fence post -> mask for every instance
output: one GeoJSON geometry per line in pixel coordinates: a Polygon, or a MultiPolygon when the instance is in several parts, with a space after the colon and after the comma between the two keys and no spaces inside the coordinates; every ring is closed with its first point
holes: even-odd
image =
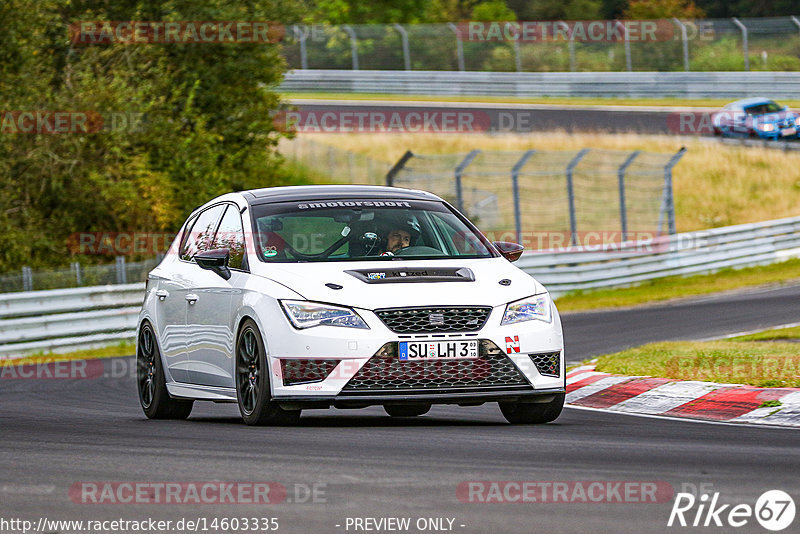
{"type": "Polygon", "coordinates": [[[665,182],[666,204],[666,209],[668,225],[668,230],[669,234],[676,234],[675,211],[673,196],[672,171],[673,167],[676,165],[686,152],[686,148],[681,146],[681,149],[670,159],[665,168],[665,182]]]}
{"type": "Polygon", "coordinates": [[[355,153],[351,151],[348,151],[348,156],[347,160],[348,168],[348,174],[350,183],[354,183],[357,181],[355,180],[354,165],[355,153]]]}
{"type": "Polygon", "coordinates": [[[335,151],[333,146],[328,146],[327,151],[328,158],[329,176],[333,178],[336,174],[335,169],[335,151]]]}
{"type": "Polygon", "coordinates": [[[33,291],[33,282],[32,271],[30,267],[24,266],[22,268],[22,273],[23,291],[33,291]]]}
{"type": "Polygon", "coordinates": [[[126,279],[125,256],[116,256],[116,274],[117,284],[123,284],[127,283],[126,279]]]}
{"type": "Polygon", "coordinates": [[[536,153],[536,150],[528,150],[520,158],[513,167],[511,172],[512,180],[515,227],[517,243],[522,243],[521,214],[519,186],[519,174],[521,170],[530,158],[532,156],[536,153]]]}
{"type": "Polygon", "coordinates": [[[795,25],[799,27],[797,28],[800,29],[800,20],[795,16],[790,16],[790,18],[795,25]]]}
{"type": "Polygon", "coordinates": [[[408,149],[403,155],[386,174],[386,186],[392,187],[394,184],[394,179],[397,174],[403,169],[408,160],[413,157],[413,153],[408,149]]]}
{"type": "Polygon", "coordinates": [[[466,156],[455,169],[454,175],[456,188],[457,208],[461,213],[464,213],[462,179],[463,173],[466,168],[477,156],[482,151],[478,150],[474,150],[469,153],[466,156]]]}
{"type": "Polygon", "coordinates": [[[351,44],[352,68],[354,70],[359,70],[359,64],[357,44],[357,38],[356,34],[350,25],[342,25],[342,29],[347,33],[350,38],[351,44]]]}
{"type": "Polygon", "coordinates": [[[577,246],[578,241],[577,236],[577,228],[574,197],[573,176],[574,169],[580,161],[591,149],[585,148],[580,151],[570,162],[566,168],[567,188],[569,211],[571,237],[570,242],[572,246],[577,246]]]}
{"type": "Polygon", "coordinates": [[[737,27],[742,31],[743,44],[744,62],[744,71],[750,71],[749,62],[748,37],[748,31],[745,25],[739,21],[739,19],[733,16],[732,20],[737,27]]]}
{"type": "Polygon", "coordinates": [[[628,27],[624,23],[620,21],[616,21],[616,25],[622,27],[624,39],[624,46],[626,62],[626,70],[631,73],[632,70],[631,51],[629,38],[629,34],[628,27]]]}
{"type": "Polygon", "coordinates": [[[76,262],[72,262],[71,265],[71,270],[75,274],[76,286],[79,287],[82,285],[81,268],[80,263],[76,262]]]}
{"type": "Polygon", "coordinates": [[[564,28],[569,36],[568,45],[569,56],[570,64],[570,71],[575,73],[576,67],[575,47],[574,38],[574,32],[571,31],[569,26],[566,22],[562,21],[557,21],[556,24],[564,28]]]}
{"type": "Polygon", "coordinates": [[[683,50],[683,56],[684,70],[689,73],[690,70],[690,66],[688,48],[688,43],[687,30],[685,25],[677,18],[673,18],[673,21],[679,26],[681,33],[682,44],[683,50]]]}
{"type": "Polygon", "coordinates": [[[623,163],[618,170],[618,183],[619,191],[620,213],[622,236],[622,242],[627,241],[628,230],[627,225],[627,214],[625,188],[625,173],[627,169],[632,163],[635,158],[641,153],[637,150],[632,153],[623,163]]]}
{"type": "Polygon", "coordinates": [[[299,41],[300,49],[301,69],[308,69],[306,41],[308,37],[308,30],[304,25],[302,30],[300,30],[298,25],[293,25],[292,27],[295,35],[299,41]]]}
{"type": "Polygon", "coordinates": [[[515,67],[517,72],[522,72],[521,50],[520,47],[519,38],[513,40],[513,46],[515,58],[515,67]]]}
{"type": "Polygon", "coordinates": [[[446,24],[453,31],[456,37],[456,46],[458,63],[459,71],[465,71],[465,64],[463,46],[461,34],[460,30],[454,23],[450,22],[446,24]]]}
{"type": "Polygon", "coordinates": [[[406,71],[411,70],[410,55],[410,50],[407,31],[398,23],[394,23],[393,27],[397,30],[401,37],[403,53],[404,61],[404,67],[406,71]]]}

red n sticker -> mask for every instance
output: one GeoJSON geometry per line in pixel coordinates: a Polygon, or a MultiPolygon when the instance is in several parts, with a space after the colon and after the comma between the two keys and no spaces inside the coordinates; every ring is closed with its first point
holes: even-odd
{"type": "Polygon", "coordinates": [[[520,344],[518,335],[513,337],[513,338],[509,337],[505,337],[506,348],[507,354],[518,353],[520,352],[520,344]]]}

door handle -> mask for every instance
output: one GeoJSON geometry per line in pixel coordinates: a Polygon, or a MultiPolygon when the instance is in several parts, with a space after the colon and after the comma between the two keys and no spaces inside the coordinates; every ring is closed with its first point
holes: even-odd
{"type": "Polygon", "coordinates": [[[185,296],[186,302],[187,300],[189,304],[193,304],[197,301],[199,297],[196,294],[190,293],[185,296]]]}
{"type": "Polygon", "coordinates": [[[156,296],[158,297],[160,301],[164,301],[169,295],[169,291],[162,289],[156,291],[156,296]]]}

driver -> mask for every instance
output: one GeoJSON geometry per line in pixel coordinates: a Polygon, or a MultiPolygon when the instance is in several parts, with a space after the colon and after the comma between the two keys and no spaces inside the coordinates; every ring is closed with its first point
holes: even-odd
{"type": "Polygon", "coordinates": [[[409,247],[411,243],[411,234],[408,230],[400,228],[394,228],[387,233],[386,238],[386,243],[385,252],[392,252],[393,254],[404,248],[409,247]]]}

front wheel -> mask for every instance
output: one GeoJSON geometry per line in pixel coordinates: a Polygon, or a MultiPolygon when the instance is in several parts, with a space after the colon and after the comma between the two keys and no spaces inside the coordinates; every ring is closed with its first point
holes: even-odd
{"type": "Polygon", "coordinates": [[[237,399],[241,415],[247,425],[272,425],[295,424],[299,419],[301,410],[284,410],[271,398],[270,383],[270,370],[267,364],[265,347],[257,326],[251,319],[247,319],[241,329],[237,338],[236,351],[236,387],[237,399]]]}
{"type": "Polygon", "coordinates": [[[170,397],[166,387],[165,375],[159,351],[153,330],[149,323],[143,323],[140,328],[136,346],[137,362],[137,383],[140,403],[146,416],[151,419],[185,419],[190,415],[194,401],[174,399],[170,397]]]}
{"type": "Polygon", "coordinates": [[[499,403],[501,411],[503,415],[510,424],[541,424],[551,422],[558,418],[562,411],[565,399],[565,393],[555,394],[555,398],[551,401],[546,403],[499,403]]]}

